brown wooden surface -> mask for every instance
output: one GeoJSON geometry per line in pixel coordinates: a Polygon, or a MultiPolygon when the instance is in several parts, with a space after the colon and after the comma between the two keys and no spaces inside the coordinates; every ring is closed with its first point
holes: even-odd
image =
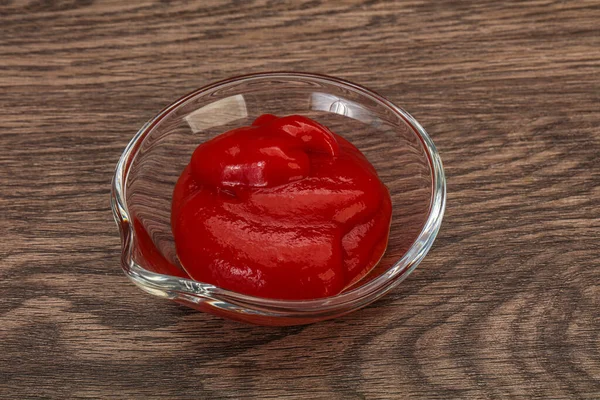
{"type": "Polygon", "coordinates": [[[0,0],[0,332],[0,398],[301,398],[305,399],[472,398],[600,398],[600,269],[600,1],[457,2],[385,1],[186,1],[0,0]],[[335,75],[368,86],[410,111],[431,134],[445,163],[448,180],[448,207],[439,238],[427,258],[408,280],[382,300],[350,316],[305,327],[261,328],[226,321],[145,295],[126,279],[119,267],[119,236],[109,208],[109,188],[114,166],[125,145],[140,126],[176,97],[207,83],[235,75],[266,70],[301,70],[335,75]]]}

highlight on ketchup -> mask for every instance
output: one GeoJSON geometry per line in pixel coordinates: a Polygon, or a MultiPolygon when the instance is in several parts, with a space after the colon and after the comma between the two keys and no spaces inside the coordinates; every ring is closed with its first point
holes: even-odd
{"type": "Polygon", "coordinates": [[[171,220],[178,258],[186,272],[195,280],[244,294],[266,298],[283,299],[313,299],[336,295],[365,276],[378,262],[387,247],[391,218],[391,199],[386,186],[380,181],[374,168],[360,151],[348,141],[309,118],[293,115],[279,118],[265,113],[255,120],[251,126],[241,127],[222,134],[198,146],[176,184],[173,196],[171,220]]]}

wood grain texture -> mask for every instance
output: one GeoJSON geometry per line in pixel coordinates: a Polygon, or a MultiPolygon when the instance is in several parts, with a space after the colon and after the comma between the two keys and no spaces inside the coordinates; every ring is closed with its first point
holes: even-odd
{"type": "Polygon", "coordinates": [[[600,1],[459,2],[455,1],[180,1],[0,0],[0,308],[0,398],[247,398],[364,399],[417,398],[600,398],[600,166],[600,1]],[[116,160],[136,130],[173,99],[206,83],[240,74],[267,70],[310,71],[338,76],[370,87],[410,111],[430,132],[444,160],[448,181],[448,205],[444,224],[433,250],[409,279],[381,301],[347,317],[304,327],[261,328],[226,321],[142,294],[119,269],[119,237],[109,209],[109,185],[116,160]]]}

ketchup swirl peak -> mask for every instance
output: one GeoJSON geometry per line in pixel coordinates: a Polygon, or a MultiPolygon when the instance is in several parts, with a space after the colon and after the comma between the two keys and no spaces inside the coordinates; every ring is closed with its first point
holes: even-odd
{"type": "Polygon", "coordinates": [[[245,294],[267,298],[290,299],[312,299],[334,295],[361,279],[380,259],[387,245],[391,216],[391,202],[388,190],[380,181],[374,168],[355,146],[311,119],[295,115],[280,118],[266,113],[256,119],[251,126],[234,129],[198,146],[174,188],[172,208],[172,226],[178,256],[185,270],[193,279],[245,294]]]}
{"type": "Polygon", "coordinates": [[[308,118],[297,116],[278,118],[267,113],[258,118],[252,126],[239,128],[218,136],[205,145],[199,146],[193,154],[191,164],[194,176],[201,182],[220,188],[241,186],[246,187],[271,187],[302,179],[310,175],[310,153],[321,153],[333,158],[339,154],[338,143],[332,133],[308,118]]]}

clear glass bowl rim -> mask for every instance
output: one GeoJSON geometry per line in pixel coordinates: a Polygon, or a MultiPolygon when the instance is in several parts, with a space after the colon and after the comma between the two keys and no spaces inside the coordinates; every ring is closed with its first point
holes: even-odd
{"type": "Polygon", "coordinates": [[[180,298],[197,302],[198,297],[213,301],[222,302],[220,308],[229,308],[251,314],[288,316],[292,315],[301,316],[306,313],[317,315],[333,314],[344,310],[360,308],[379,298],[402,282],[419,264],[431,248],[442,222],[446,200],[446,183],[443,165],[434,143],[425,130],[410,114],[378,94],[361,86],[345,80],[321,74],[293,72],[265,72],[238,76],[210,84],[188,93],[165,108],[138,131],[128,144],[118,161],[112,181],[111,206],[115,220],[120,229],[122,246],[121,264],[126,275],[136,284],[146,291],[175,299],[180,298]],[[354,289],[334,296],[310,300],[281,300],[256,297],[242,294],[188,279],[154,273],[145,269],[134,261],[132,255],[134,239],[134,232],[126,201],[126,184],[130,167],[142,143],[156,125],[167,115],[193,98],[209,91],[239,83],[273,78],[278,79],[303,79],[342,87],[360,94],[386,107],[406,122],[420,139],[429,161],[432,173],[432,194],[430,200],[429,214],[422,230],[405,254],[385,272],[363,285],[354,289]]]}

